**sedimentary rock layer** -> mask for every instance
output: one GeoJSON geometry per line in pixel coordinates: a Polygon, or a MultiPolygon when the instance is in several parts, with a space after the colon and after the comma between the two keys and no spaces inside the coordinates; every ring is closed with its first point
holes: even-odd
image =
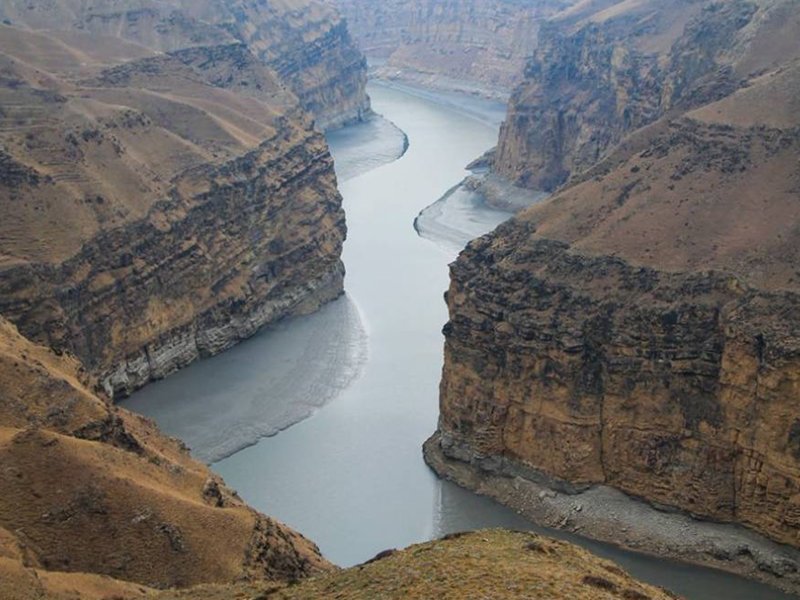
{"type": "Polygon", "coordinates": [[[557,13],[572,3],[565,0],[521,3],[513,0],[487,2],[479,0],[455,0],[448,2],[425,0],[414,1],[398,0],[377,3],[364,0],[336,0],[362,50],[377,63],[384,63],[376,69],[379,76],[439,88],[471,91],[503,99],[520,82],[526,61],[536,48],[539,25],[542,19],[557,13]]]}
{"type": "Polygon", "coordinates": [[[717,101],[639,130],[546,201],[468,247],[452,267],[440,416],[441,447],[445,455],[490,471],[511,472],[571,491],[602,483],[653,503],[710,520],[740,523],[779,542],[800,546],[800,453],[798,449],[800,382],[800,231],[799,192],[800,122],[797,117],[800,65],[791,60],[717,101]]]}
{"type": "Polygon", "coordinates": [[[800,21],[795,2],[780,0],[713,2],[698,0],[672,0],[668,2],[619,2],[595,6],[595,12],[577,20],[567,13],[548,20],[540,30],[538,47],[525,70],[525,79],[510,98],[508,115],[501,132],[494,167],[497,173],[524,187],[551,191],[566,182],[571,175],[587,169],[613,149],[627,134],[662,117],[700,106],[731,93],[748,80],[800,55],[796,42],[800,21]]]}
{"type": "MultiPolygon", "coordinates": [[[[150,49],[169,52],[189,47],[215,45],[237,41],[245,43],[256,56],[279,75],[280,80],[296,94],[302,106],[316,117],[321,130],[362,119],[370,110],[366,91],[366,61],[352,41],[345,24],[331,4],[315,0],[271,1],[255,3],[239,0],[228,2],[213,0],[169,0],[165,2],[152,2],[148,0],[114,0],[90,5],[76,0],[63,0],[38,4],[12,0],[0,6],[0,20],[13,25],[60,32],[74,43],[76,30],[94,35],[127,40],[150,49]]],[[[107,44],[106,55],[112,56],[117,52],[112,44],[107,44]]]]}
{"type": "Polygon", "coordinates": [[[67,40],[4,26],[0,32],[4,75],[2,80],[4,181],[2,187],[0,312],[16,323],[26,335],[60,350],[70,350],[103,379],[108,393],[127,393],[200,357],[223,350],[274,319],[310,311],[341,293],[343,273],[340,254],[346,228],[331,158],[324,141],[277,78],[240,42],[191,47],[164,54],[152,54],[135,47],[133,60],[106,65],[105,38],[93,35],[95,46],[76,33],[67,40]]]}

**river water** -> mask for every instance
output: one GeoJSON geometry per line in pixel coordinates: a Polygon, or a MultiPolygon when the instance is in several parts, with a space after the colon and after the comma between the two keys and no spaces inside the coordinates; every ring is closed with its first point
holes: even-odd
{"type": "Polygon", "coordinates": [[[347,269],[346,296],[314,316],[282,322],[223,355],[199,363],[134,395],[125,406],[155,418],[166,432],[182,438],[254,507],[285,522],[315,541],[330,560],[344,566],[360,563],[388,548],[397,548],[457,531],[499,526],[534,530],[572,541],[615,561],[637,577],[690,598],[744,600],[790,598],[777,590],[722,572],[639,555],[562,532],[540,530],[505,507],[436,478],[422,461],[421,444],[436,428],[443,341],[440,331],[448,316],[442,296],[448,285],[448,265],[470,237],[489,231],[509,215],[490,208],[463,191],[447,194],[467,174],[463,167],[495,143],[501,107],[450,97],[443,104],[434,97],[372,84],[373,107],[398,127],[382,119],[329,135],[345,204],[349,233],[343,256],[347,269]],[[439,200],[435,209],[419,213],[439,200]]]}

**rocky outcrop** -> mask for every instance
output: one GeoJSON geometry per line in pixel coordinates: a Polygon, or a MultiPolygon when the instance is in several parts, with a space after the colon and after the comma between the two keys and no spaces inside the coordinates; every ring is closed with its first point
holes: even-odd
{"type": "Polygon", "coordinates": [[[538,47],[526,69],[523,83],[516,89],[510,101],[508,115],[501,132],[494,169],[499,174],[522,186],[551,191],[607,155],[627,134],[666,115],[673,114],[702,105],[730,94],[747,80],[798,55],[798,48],[786,45],[797,30],[797,16],[790,3],[778,0],[719,2],[676,0],[669,2],[618,3],[612,8],[602,7],[583,20],[553,18],[541,28],[538,47]]]}
{"type": "Polygon", "coordinates": [[[71,52],[63,52],[66,41],[4,26],[0,43],[5,52],[3,143],[12,167],[2,189],[0,311],[28,336],[61,351],[70,351],[103,380],[108,393],[125,394],[198,358],[221,351],[281,317],[311,311],[342,293],[343,268],[339,257],[346,229],[332,163],[326,144],[279,81],[240,43],[191,47],[105,66],[102,37],[91,55],[86,40],[75,34],[71,52]],[[97,60],[96,73],[87,74],[85,54],[97,60]],[[45,62],[60,49],[60,64],[45,62]]]}
{"type": "Polygon", "coordinates": [[[290,87],[298,97],[301,105],[315,116],[317,125],[323,131],[363,120],[370,112],[370,104],[366,93],[367,73],[366,59],[352,40],[346,23],[327,2],[305,2],[301,7],[289,12],[279,4],[269,7],[266,16],[263,6],[256,7],[242,1],[233,11],[237,22],[241,22],[238,36],[246,42],[290,87]],[[262,25],[254,30],[250,24],[259,20],[262,25]]]}
{"type": "MultiPolygon", "coordinates": [[[[798,212],[800,129],[797,113],[800,67],[790,56],[786,63],[732,89],[712,86],[710,98],[725,97],[679,115],[678,100],[669,116],[639,129],[601,154],[607,158],[590,164],[551,197],[467,248],[452,267],[441,401],[439,449],[444,457],[486,473],[517,476],[575,494],[600,483],[664,508],[708,520],[741,524],[777,542],[800,547],[800,454],[796,451],[800,346],[800,294],[798,212]]],[[[566,106],[577,115],[586,97],[577,94],[566,106]]],[[[594,65],[594,51],[579,54],[594,65]]],[[[794,577],[794,566],[776,576],[794,577]]],[[[614,123],[592,125],[603,132],[614,123]]],[[[754,48],[763,29],[748,42],[754,48]]],[[[539,135],[530,121],[524,130],[539,135]]],[[[689,106],[702,101],[693,93],[689,106]]]]}
{"type": "Polygon", "coordinates": [[[480,93],[492,97],[504,99],[521,80],[526,61],[536,48],[539,26],[543,19],[558,13],[574,2],[559,0],[549,0],[545,2],[525,3],[509,0],[486,2],[478,0],[456,0],[448,2],[425,0],[412,2],[397,0],[378,3],[364,0],[336,0],[362,50],[379,65],[375,71],[380,77],[423,85],[429,87],[480,93]]]}
{"type": "Polygon", "coordinates": [[[296,94],[302,107],[314,115],[321,129],[333,128],[361,119],[369,113],[369,102],[366,92],[366,61],[352,41],[345,24],[331,4],[317,0],[272,1],[255,3],[242,0],[232,2],[181,0],[154,3],[147,0],[130,0],[89,6],[75,0],[63,0],[37,5],[13,0],[0,7],[0,20],[12,24],[50,31],[64,31],[70,43],[75,43],[74,30],[108,38],[106,54],[112,56],[118,52],[111,39],[121,39],[162,52],[170,52],[189,47],[212,46],[238,41],[246,44],[252,53],[278,74],[280,80],[296,94]]]}
{"type": "Polygon", "coordinates": [[[77,589],[92,597],[142,597],[149,588],[167,588],[239,581],[294,581],[331,568],[312,543],[286,527],[250,509],[207,468],[190,458],[182,444],[162,436],[153,423],[113,406],[92,391],[95,384],[76,360],[27,341],[6,320],[0,320],[0,451],[3,467],[0,478],[4,490],[0,503],[0,591],[4,598],[73,597],[77,589]]]}
{"type": "Polygon", "coordinates": [[[521,476],[530,468],[552,479],[557,487],[577,490],[601,482],[663,506],[679,507],[699,517],[744,523],[782,542],[800,545],[800,529],[795,518],[800,490],[800,466],[795,450],[794,419],[785,417],[796,409],[800,339],[800,296],[789,292],[769,294],[746,288],[738,279],[715,273],[667,274],[607,257],[587,257],[570,253],[567,245],[549,240],[531,241],[531,230],[519,225],[500,231],[498,242],[486,239],[472,245],[454,267],[449,303],[453,317],[448,326],[440,424],[444,454],[493,471],[503,462],[515,463],[521,476]],[[772,321],[775,314],[784,315],[780,322],[772,321]]]}

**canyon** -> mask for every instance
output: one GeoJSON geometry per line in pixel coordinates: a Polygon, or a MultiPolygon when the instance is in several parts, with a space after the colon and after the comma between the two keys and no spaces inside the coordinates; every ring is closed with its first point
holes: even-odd
{"type": "MultiPolygon", "coordinates": [[[[521,501],[503,480],[578,496],[604,486],[667,511],[677,511],[712,522],[737,523],[788,547],[798,547],[799,456],[796,450],[798,383],[798,211],[800,127],[797,117],[800,76],[799,15],[790,2],[703,3],[618,3],[577,26],[551,21],[540,31],[540,45],[512,99],[491,167],[494,173],[524,188],[553,191],[553,195],[468,246],[451,268],[439,431],[426,446],[426,457],[438,472],[534,515],[544,511],[550,491],[521,501]]],[[[714,556],[714,549],[699,547],[683,557],[710,563],[732,561],[756,577],[796,582],[797,564],[770,565],[748,556],[714,556]]],[[[617,539],[625,516],[616,514],[582,525],[587,534],[608,540],[617,539]]],[[[639,540],[639,548],[671,552],[661,541],[639,540]]]]}
{"type": "Polygon", "coordinates": [[[496,152],[494,172],[522,186],[551,192],[569,180],[570,175],[587,170],[604,157],[628,135],[662,118],[671,118],[729,95],[753,78],[789,64],[798,57],[796,38],[799,17],[792,2],[751,2],[744,0],[717,3],[691,0],[673,0],[669,2],[604,3],[578,21],[553,18],[542,25],[538,47],[525,69],[524,82],[514,91],[496,152]]]}
{"type": "Polygon", "coordinates": [[[793,0],[393,1],[379,4],[350,0],[131,0],[10,2],[0,5],[0,516],[0,595],[4,598],[308,598],[521,596],[658,600],[675,596],[570,542],[615,560],[647,581],[678,586],[699,597],[711,590],[778,598],[780,591],[732,576],[635,554],[579,538],[574,533],[655,555],[718,567],[797,593],[800,588],[800,302],[800,168],[800,14],[793,0]],[[171,397],[152,395],[153,414],[186,406],[183,441],[217,414],[199,450],[162,432],[156,422],[116,404],[147,385],[140,399],[178,370],[209,375],[171,397]],[[569,541],[502,529],[457,533],[455,525],[531,527],[522,517],[432,475],[417,447],[433,427],[446,311],[437,432],[423,445],[424,460],[438,476],[498,501],[569,541]],[[492,144],[495,111],[460,93],[510,101],[496,147],[465,169],[463,164],[492,144]],[[367,59],[386,86],[369,88],[398,123],[376,117],[367,92],[367,59]],[[252,399],[221,395],[211,410],[201,404],[239,373],[252,399]],[[262,338],[290,342],[267,369],[262,338]],[[248,363],[232,370],[216,356],[258,335],[227,357],[248,363]]]}
{"type": "Polygon", "coordinates": [[[275,3],[272,13],[226,3],[106,3],[94,8],[70,1],[58,3],[3,3],[0,30],[0,313],[0,447],[4,493],[0,506],[0,595],[4,598],[150,598],[157,590],[238,581],[285,583],[334,569],[311,541],[248,506],[179,441],[164,436],[153,422],[119,408],[110,401],[205,356],[218,353],[284,316],[309,312],[342,294],[344,270],[340,256],[346,229],[331,158],[321,130],[368,116],[364,62],[333,10],[313,2],[275,3]],[[276,71],[291,68],[294,78],[276,71]]]}

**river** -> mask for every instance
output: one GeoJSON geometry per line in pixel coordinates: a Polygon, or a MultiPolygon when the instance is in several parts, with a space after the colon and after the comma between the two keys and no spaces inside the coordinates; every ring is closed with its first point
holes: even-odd
{"type": "MultiPolygon", "coordinates": [[[[456,531],[499,526],[542,531],[503,506],[436,478],[424,465],[420,445],[436,428],[443,342],[441,329],[448,317],[442,296],[448,285],[448,265],[468,238],[491,229],[509,215],[484,206],[470,195],[451,189],[466,176],[465,165],[496,143],[501,106],[450,96],[443,102],[434,96],[373,84],[369,87],[375,110],[397,126],[381,120],[334,133],[328,137],[336,161],[349,229],[343,257],[347,269],[346,296],[317,314],[280,323],[225,354],[197,364],[134,395],[125,405],[156,419],[167,433],[181,437],[254,507],[289,524],[314,540],[329,559],[343,567],[363,562],[382,550],[401,547],[456,531]],[[426,240],[414,230],[414,222],[422,210],[445,196],[449,199],[427,214],[426,240]]],[[[549,535],[573,541],[617,562],[637,577],[690,598],[741,600],[790,598],[777,590],[722,572],[636,554],[562,532],[545,531],[549,535]]]]}

